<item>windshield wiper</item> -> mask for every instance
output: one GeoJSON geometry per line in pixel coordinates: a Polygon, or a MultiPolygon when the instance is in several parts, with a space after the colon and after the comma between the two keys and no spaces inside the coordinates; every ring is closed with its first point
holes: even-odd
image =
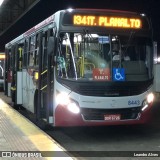
{"type": "Polygon", "coordinates": [[[129,46],[130,46],[131,41],[135,33],[135,31],[131,31],[127,42],[126,48],[123,54],[125,55],[129,46]]]}
{"type": "Polygon", "coordinates": [[[76,67],[75,63],[74,56],[71,44],[70,39],[68,33],[66,33],[67,39],[69,40],[69,44],[71,52],[71,57],[72,55],[73,64],[75,73],[75,77],[77,81],[77,74],[76,67]]]}

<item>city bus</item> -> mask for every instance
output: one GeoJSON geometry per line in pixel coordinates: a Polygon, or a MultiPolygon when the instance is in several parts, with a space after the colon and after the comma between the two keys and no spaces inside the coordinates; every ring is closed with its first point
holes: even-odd
{"type": "Polygon", "coordinates": [[[154,99],[153,88],[153,51],[152,28],[150,20],[146,15],[128,11],[97,9],[68,9],[58,11],[49,17],[27,31],[6,44],[5,47],[6,60],[5,67],[5,94],[11,98],[15,106],[21,105],[28,111],[34,114],[36,118],[44,121],[53,126],[86,126],[143,124],[148,122],[150,118],[154,99]]]}
{"type": "Polygon", "coordinates": [[[3,87],[4,81],[4,64],[5,56],[4,52],[0,52],[0,90],[3,90],[4,85],[3,87]]]}

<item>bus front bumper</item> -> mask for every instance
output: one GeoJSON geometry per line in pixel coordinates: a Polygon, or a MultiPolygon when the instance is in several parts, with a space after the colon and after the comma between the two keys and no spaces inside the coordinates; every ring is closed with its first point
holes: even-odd
{"type": "Polygon", "coordinates": [[[65,106],[59,105],[58,105],[55,111],[55,126],[65,127],[74,126],[98,126],[115,125],[126,125],[139,124],[143,124],[148,123],[151,118],[152,114],[151,110],[152,106],[151,104],[145,111],[142,112],[141,109],[139,113],[138,113],[136,118],[132,119],[108,120],[100,119],[102,120],[96,120],[92,119],[88,120],[85,119],[83,114],[81,113],[75,114],[69,111],[65,106]]]}

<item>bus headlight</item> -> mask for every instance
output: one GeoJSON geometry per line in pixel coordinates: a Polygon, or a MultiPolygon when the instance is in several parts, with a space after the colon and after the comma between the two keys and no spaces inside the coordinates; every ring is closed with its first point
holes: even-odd
{"type": "Polygon", "coordinates": [[[155,94],[151,93],[149,94],[148,94],[147,98],[147,102],[150,103],[152,103],[154,99],[154,95],[155,94]]]}
{"type": "Polygon", "coordinates": [[[67,107],[68,110],[73,113],[76,114],[80,113],[80,109],[78,105],[78,103],[71,99],[69,97],[67,93],[61,92],[63,93],[59,93],[56,97],[56,101],[58,105],[59,104],[67,107]]]}
{"type": "Polygon", "coordinates": [[[80,113],[80,109],[75,102],[72,102],[68,104],[67,107],[69,111],[76,114],[80,113]]]}
{"type": "Polygon", "coordinates": [[[56,100],[57,104],[64,105],[66,105],[70,103],[70,100],[68,94],[64,92],[61,92],[63,93],[60,93],[56,96],[56,100]]]}
{"type": "Polygon", "coordinates": [[[149,93],[151,94],[148,94],[146,100],[143,101],[142,105],[142,109],[140,110],[144,111],[147,107],[148,109],[149,104],[153,102],[154,98],[154,94],[153,93],[149,93]]]}

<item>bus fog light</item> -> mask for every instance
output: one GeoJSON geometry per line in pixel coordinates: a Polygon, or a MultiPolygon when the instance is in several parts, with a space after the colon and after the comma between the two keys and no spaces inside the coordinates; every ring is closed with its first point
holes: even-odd
{"type": "Polygon", "coordinates": [[[76,103],[72,102],[68,104],[67,107],[69,111],[76,114],[80,113],[80,109],[77,105],[76,103]]]}
{"type": "Polygon", "coordinates": [[[155,94],[151,93],[149,94],[148,94],[147,98],[147,102],[150,103],[152,103],[154,99],[154,95],[155,94]]]}
{"type": "Polygon", "coordinates": [[[145,100],[142,105],[142,109],[140,110],[144,111],[148,106],[148,104],[146,100],[145,100]]]}

